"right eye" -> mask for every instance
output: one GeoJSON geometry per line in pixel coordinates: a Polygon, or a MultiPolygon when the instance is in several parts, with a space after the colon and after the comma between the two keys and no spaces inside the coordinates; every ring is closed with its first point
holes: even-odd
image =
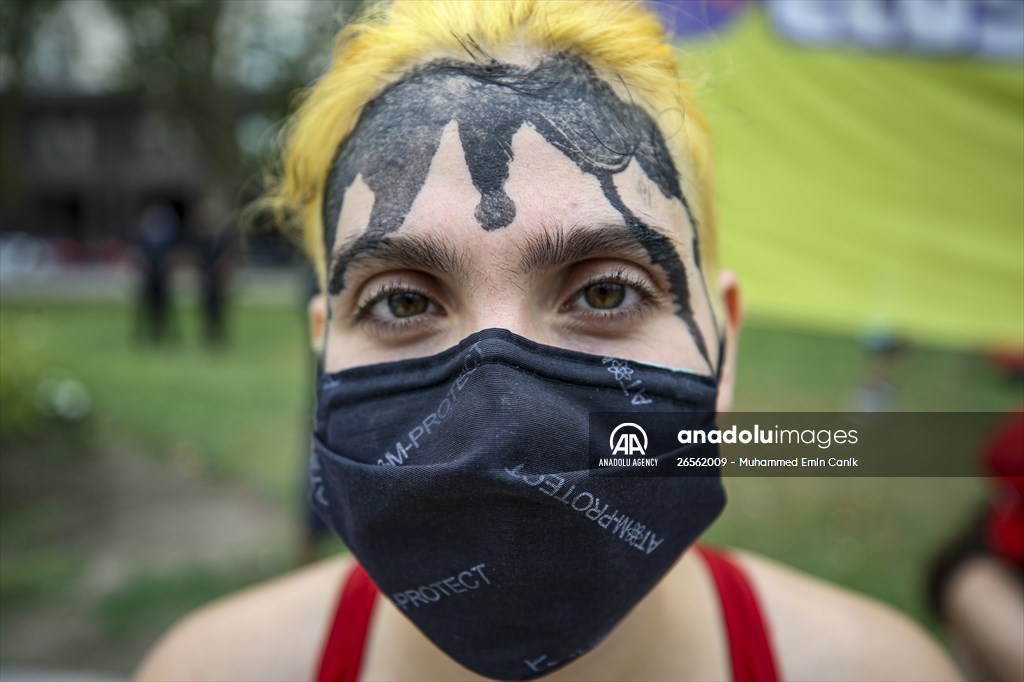
{"type": "Polygon", "coordinates": [[[369,313],[380,319],[389,318],[404,319],[421,315],[430,311],[433,305],[428,297],[417,291],[408,290],[389,294],[375,302],[370,309],[369,313]]]}
{"type": "Polygon", "coordinates": [[[384,332],[409,325],[425,324],[437,317],[444,315],[444,311],[434,299],[418,287],[404,282],[392,281],[378,287],[358,305],[355,317],[356,321],[384,332]]]}

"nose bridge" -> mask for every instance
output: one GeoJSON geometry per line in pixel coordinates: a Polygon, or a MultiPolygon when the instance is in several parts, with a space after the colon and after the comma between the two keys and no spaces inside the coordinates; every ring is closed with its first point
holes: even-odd
{"type": "Polygon", "coordinates": [[[549,341],[541,322],[542,317],[537,292],[532,290],[530,278],[517,271],[507,258],[490,257],[484,254],[477,254],[483,256],[482,261],[493,265],[475,271],[465,300],[466,310],[461,331],[463,337],[484,329],[501,328],[543,344],[549,341]]]}

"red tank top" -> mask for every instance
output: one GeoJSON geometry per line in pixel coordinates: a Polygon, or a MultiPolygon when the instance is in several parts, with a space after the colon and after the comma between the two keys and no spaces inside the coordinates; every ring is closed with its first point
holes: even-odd
{"type": "MultiPolygon", "coordinates": [[[[698,545],[697,549],[706,562],[718,592],[730,655],[733,682],[777,682],[778,675],[767,631],[752,585],[740,567],[724,554],[698,545]]],[[[322,656],[316,682],[357,682],[377,589],[366,573],[356,564],[346,578],[322,656]]]]}

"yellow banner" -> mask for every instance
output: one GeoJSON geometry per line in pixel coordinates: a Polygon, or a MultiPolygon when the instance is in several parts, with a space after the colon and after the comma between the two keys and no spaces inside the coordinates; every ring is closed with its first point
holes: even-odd
{"type": "Polygon", "coordinates": [[[740,274],[747,311],[761,318],[846,332],[880,329],[924,341],[973,346],[1024,344],[1024,68],[1020,62],[868,50],[849,45],[796,45],[778,34],[761,9],[748,7],[733,23],[699,42],[681,41],[680,59],[684,73],[709,72],[699,103],[711,122],[716,148],[723,263],[740,274]]]}

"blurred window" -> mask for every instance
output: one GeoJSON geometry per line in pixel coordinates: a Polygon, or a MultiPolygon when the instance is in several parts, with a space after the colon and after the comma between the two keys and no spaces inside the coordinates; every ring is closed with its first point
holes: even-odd
{"type": "Polygon", "coordinates": [[[96,141],[94,126],[88,118],[80,116],[72,118],[51,115],[43,118],[33,124],[31,135],[31,156],[44,162],[59,161],[66,163],[88,163],[95,153],[96,141]]]}

